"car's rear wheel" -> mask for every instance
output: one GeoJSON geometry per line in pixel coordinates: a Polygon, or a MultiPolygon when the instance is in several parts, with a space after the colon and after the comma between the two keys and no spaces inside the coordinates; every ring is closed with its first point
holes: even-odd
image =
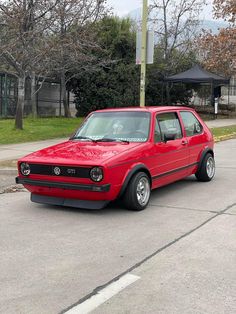
{"type": "Polygon", "coordinates": [[[195,175],[198,180],[204,182],[211,181],[213,178],[215,174],[215,164],[214,157],[211,155],[213,154],[208,153],[204,158],[198,170],[195,175]]]}
{"type": "Polygon", "coordinates": [[[128,209],[136,211],[140,211],[146,208],[148,204],[150,197],[151,189],[150,184],[150,180],[146,173],[142,172],[139,172],[134,175],[129,183],[127,188],[124,194],[123,199],[125,205],[128,209]]]}

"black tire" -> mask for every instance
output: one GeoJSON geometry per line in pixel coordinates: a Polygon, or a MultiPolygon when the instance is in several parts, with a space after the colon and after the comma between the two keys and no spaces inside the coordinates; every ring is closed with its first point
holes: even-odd
{"type": "Polygon", "coordinates": [[[195,175],[198,181],[205,182],[211,181],[213,178],[215,174],[215,163],[213,155],[209,153],[207,153],[202,162],[200,166],[195,175]]]}
{"type": "Polygon", "coordinates": [[[144,210],[147,206],[149,202],[151,189],[150,184],[150,180],[146,173],[142,172],[139,172],[133,175],[123,196],[123,201],[126,208],[130,210],[139,211],[144,210]],[[141,192],[141,190],[143,186],[143,190],[141,192]]]}

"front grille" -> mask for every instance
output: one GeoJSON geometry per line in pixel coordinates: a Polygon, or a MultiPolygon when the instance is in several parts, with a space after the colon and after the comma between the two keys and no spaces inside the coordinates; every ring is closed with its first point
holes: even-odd
{"type": "Polygon", "coordinates": [[[91,168],[67,166],[49,165],[34,164],[30,164],[31,174],[49,175],[54,176],[76,177],[83,178],[90,178],[90,172],[91,168]]]}

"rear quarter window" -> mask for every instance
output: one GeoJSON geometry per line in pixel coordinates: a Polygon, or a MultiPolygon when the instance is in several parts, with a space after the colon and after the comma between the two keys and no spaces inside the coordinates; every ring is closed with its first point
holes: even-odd
{"type": "Polygon", "coordinates": [[[186,134],[187,138],[188,137],[196,135],[201,134],[203,130],[203,127],[199,121],[192,112],[185,111],[181,111],[180,114],[182,118],[186,134]]]}

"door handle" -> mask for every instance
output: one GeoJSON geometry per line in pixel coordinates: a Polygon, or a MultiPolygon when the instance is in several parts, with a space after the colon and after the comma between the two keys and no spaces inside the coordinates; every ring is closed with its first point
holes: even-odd
{"type": "Polygon", "coordinates": [[[182,145],[187,145],[188,143],[188,141],[186,140],[182,140],[182,145]]]}

